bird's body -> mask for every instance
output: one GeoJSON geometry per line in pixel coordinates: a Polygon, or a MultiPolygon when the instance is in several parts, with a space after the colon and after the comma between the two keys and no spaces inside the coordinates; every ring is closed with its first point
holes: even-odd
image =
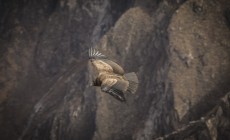
{"type": "Polygon", "coordinates": [[[138,84],[138,80],[136,75],[134,72],[125,74],[123,68],[116,63],[108,59],[103,55],[97,51],[93,49],[89,49],[89,67],[91,79],[89,80],[92,81],[92,86],[100,86],[102,91],[108,93],[117,99],[121,101],[125,101],[124,93],[135,93],[137,89],[138,84]]]}

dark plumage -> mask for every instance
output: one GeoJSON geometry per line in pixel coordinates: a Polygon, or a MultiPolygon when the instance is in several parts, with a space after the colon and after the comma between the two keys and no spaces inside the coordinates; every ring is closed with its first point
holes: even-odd
{"type": "Polygon", "coordinates": [[[136,92],[138,85],[138,80],[136,75],[134,72],[128,73],[125,74],[123,68],[116,63],[110,60],[104,55],[94,49],[90,48],[89,51],[89,62],[90,82],[91,80],[93,86],[100,86],[102,91],[108,93],[117,99],[122,102],[126,101],[124,94],[125,93],[130,93],[134,94],[136,92]]]}

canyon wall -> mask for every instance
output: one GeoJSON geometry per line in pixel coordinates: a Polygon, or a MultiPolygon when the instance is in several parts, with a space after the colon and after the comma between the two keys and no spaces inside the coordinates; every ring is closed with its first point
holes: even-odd
{"type": "Polygon", "coordinates": [[[42,0],[38,1],[34,0],[0,0],[0,111],[0,137],[4,140],[124,140],[181,139],[195,140],[200,139],[230,139],[229,106],[230,98],[227,94],[230,90],[230,1],[226,0],[42,0]],[[88,58],[88,51],[89,47],[94,47],[122,66],[126,72],[136,72],[140,83],[136,95],[126,95],[127,103],[122,103],[105,93],[101,92],[99,88],[89,86],[89,75],[87,66],[88,58]],[[189,125],[194,121],[201,120],[205,117],[205,127],[198,129],[187,127],[182,131],[177,131],[189,125]],[[209,116],[217,116],[218,121],[207,123],[210,118],[209,116]]]}

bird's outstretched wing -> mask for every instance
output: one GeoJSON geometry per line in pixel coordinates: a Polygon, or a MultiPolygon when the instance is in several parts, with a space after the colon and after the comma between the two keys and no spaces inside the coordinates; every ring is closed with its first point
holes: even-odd
{"type": "Polygon", "coordinates": [[[123,75],[124,73],[124,72],[123,68],[116,63],[108,59],[107,56],[106,56],[98,51],[94,50],[96,49],[90,48],[89,51],[89,59],[93,59],[96,60],[92,63],[94,63],[96,67],[98,67],[99,70],[103,70],[107,71],[109,70],[110,72],[109,68],[110,70],[111,68],[113,73],[123,75]]]}
{"type": "Polygon", "coordinates": [[[101,90],[104,92],[108,93],[118,100],[122,102],[125,102],[126,100],[124,94],[124,93],[127,89],[129,85],[128,81],[123,80],[115,78],[108,78],[104,80],[103,81],[101,86],[101,90]]]}

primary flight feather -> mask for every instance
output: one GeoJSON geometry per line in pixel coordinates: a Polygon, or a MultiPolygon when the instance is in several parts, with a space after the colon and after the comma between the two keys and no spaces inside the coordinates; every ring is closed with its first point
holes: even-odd
{"type": "Polygon", "coordinates": [[[103,92],[107,93],[111,95],[117,99],[122,102],[126,101],[124,94],[126,93],[130,93],[134,94],[136,92],[138,85],[138,79],[135,73],[134,72],[128,73],[125,74],[123,68],[116,63],[110,60],[103,54],[90,47],[89,52],[89,62],[90,82],[91,80],[93,86],[99,86],[103,92]]]}

